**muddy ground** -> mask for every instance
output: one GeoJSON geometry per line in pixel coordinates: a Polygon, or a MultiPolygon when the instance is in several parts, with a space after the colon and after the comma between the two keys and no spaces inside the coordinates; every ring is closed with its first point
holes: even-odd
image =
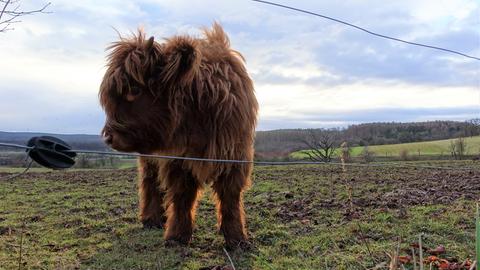
{"type": "MultiPolygon", "coordinates": [[[[387,254],[402,237],[403,245],[407,245],[421,233],[425,234],[425,245],[446,245],[450,256],[460,258],[473,257],[474,215],[475,202],[480,196],[480,172],[476,163],[463,162],[452,164],[435,164],[440,166],[475,167],[470,170],[447,170],[412,168],[372,167],[347,167],[346,173],[339,166],[260,166],[255,169],[252,186],[245,194],[245,206],[252,247],[251,251],[234,251],[231,255],[238,269],[311,269],[319,266],[336,269],[366,269],[388,260],[387,254]]],[[[215,232],[215,209],[208,187],[200,204],[194,238],[190,247],[166,248],[161,237],[164,230],[144,230],[137,220],[136,169],[119,170],[82,170],[27,173],[16,179],[0,182],[0,261],[5,262],[0,269],[18,268],[21,249],[21,263],[26,268],[38,269],[56,267],[63,268],[116,269],[206,269],[231,265],[223,250],[223,238],[215,232]]],[[[0,178],[11,174],[0,171],[0,178]]]]}

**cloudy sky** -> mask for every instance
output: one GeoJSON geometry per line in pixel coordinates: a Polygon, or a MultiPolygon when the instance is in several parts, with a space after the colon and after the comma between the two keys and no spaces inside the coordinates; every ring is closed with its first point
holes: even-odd
{"type": "MultiPolygon", "coordinates": [[[[141,27],[159,40],[174,34],[188,34],[200,36],[198,28],[219,21],[230,36],[232,46],[245,56],[249,71],[255,83],[257,97],[260,104],[259,130],[286,128],[331,127],[374,121],[418,121],[442,119],[464,120],[480,116],[480,61],[378,38],[331,21],[246,0],[229,1],[219,0],[144,0],[140,1],[120,0],[50,0],[49,13],[22,18],[12,31],[0,34],[0,131],[31,131],[98,134],[103,124],[104,116],[97,99],[98,88],[105,69],[105,47],[118,38],[115,29],[125,35],[141,27]]],[[[391,1],[376,0],[314,1],[298,1],[277,0],[281,3],[323,14],[357,24],[372,31],[408,40],[460,51],[480,57],[480,2],[476,0],[413,0],[391,1]]],[[[22,0],[21,9],[25,10],[38,8],[47,2],[40,0],[22,0]]]]}

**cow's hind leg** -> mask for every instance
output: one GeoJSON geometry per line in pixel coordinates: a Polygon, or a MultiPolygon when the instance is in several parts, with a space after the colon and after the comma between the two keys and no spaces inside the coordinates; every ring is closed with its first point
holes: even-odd
{"type": "Polygon", "coordinates": [[[214,182],[213,187],[216,197],[218,222],[218,226],[220,231],[224,236],[227,248],[233,249],[248,243],[245,225],[245,216],[243,206],[243,192],[246,188],[249,182],[248,174],[248,170],[237,169],[233,168],[229,173],[221,176],[214,182]]]}

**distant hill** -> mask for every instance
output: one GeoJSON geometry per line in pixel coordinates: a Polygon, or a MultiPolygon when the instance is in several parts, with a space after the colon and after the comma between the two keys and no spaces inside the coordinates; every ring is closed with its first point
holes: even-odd
{"type": "MultiPolygon", "coordinates": [[[[105,150],[109,149],[103,142],[99,135],[73,134],[55,134],[47,133],[25,132],[0,132],[0,142],[18,144],[25,145],[31,137],[38,136],[53,136],[59,138],[63,140],[69,144],[74,148],[88,150],[105,150]]],[[[0,147],[0,151],[1,150],[15,151],[13,148],[0,147]]]]}

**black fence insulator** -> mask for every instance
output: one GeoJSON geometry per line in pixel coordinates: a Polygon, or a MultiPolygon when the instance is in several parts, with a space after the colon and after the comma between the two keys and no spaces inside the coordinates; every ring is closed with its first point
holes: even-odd
{"type": "Polygon", "coordinates": [[[57,138],[49,136],[41,136],[37,137],[33,137],[28,141],[27,145],[32,148],[26,150],[29,156],[35,161],[39,164],[45,167],[53,169],[66,169],[72,167],[75,163],[74,156],[75,158],[77,154],[74,152],[65,152],[72,149],[70,145],[63,141],[57,138]]]}

